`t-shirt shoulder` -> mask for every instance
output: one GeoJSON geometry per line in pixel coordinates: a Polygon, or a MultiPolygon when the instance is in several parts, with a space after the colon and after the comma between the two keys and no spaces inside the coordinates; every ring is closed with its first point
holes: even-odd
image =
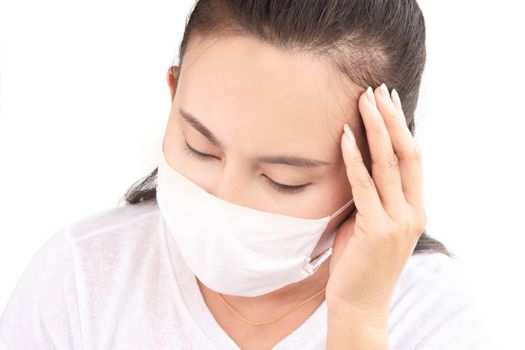
{"type": "Polygon", "coordinates": [[[80,240],[85,237],[102,233],[107,233],[113,231],[118,231],[123,226],[133,225],[135,221],[139,221],[147,218],[147,217],[158,213],[158,206],[156,200],[150,200],[131,205],[106,209],[85,217],[70,224],[69,228],[71,239],[76,240],[80,240]]]}
{"type": "Polygon", "coordinates": [[[447,349],[451,350],[488,349],[489,340],[486,335],[485,325],[480,317],[481,313],[476,299],[473,292],[465,281],[465,272],[460,261],[441,252],[425,251],[414,253],[409,259],[400,277],[390,305],[389,330],[389,341],[392,349],[416,350],[447,349]]]}
{"type": "Polygon", "coordinates": [[[4,310],[0,318],[0,349],[37,349],[74,348],[77,344],[76,336],[78,329],[78,320],[74,307],[76,303],[76,296],[75,273],[69,238],[69,226],[60,229],[39,248],[25,268],[9,298],[4,310]],[[62,330],[58,335],[57,330],[62,330]]]}
{"type": "MultiPolygon", "coordinates": [[[[81,348],[81,340],[78,292],[85,289],[83,285],[79,285],[78,273],[89,273],[83,264],[83,258],[91,260],[104,256],[117,259],[119,254],[129,253],[130,249],[125,247],[137,247],[133,238],[155,234],[151,230],[152,226],[161,224],[156,220],[157,204],[154,200],[126,206],[106,209],[64,225],[39,248],[25,268],[9,298],[0,319],[0,350],[9,349],[28,349],[81,348]]],[[[97,267],[104,267],[102,259],[97,267]]]]}

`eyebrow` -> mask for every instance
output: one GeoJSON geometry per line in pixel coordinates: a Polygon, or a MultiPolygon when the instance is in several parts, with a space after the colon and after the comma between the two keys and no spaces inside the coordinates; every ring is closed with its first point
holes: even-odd
{"type": "MultiPolygon", "coordinates": [[[[295,156],[288,156],[263,156],[255,158],[258,162],[270,164],[281,164],[305,168],[314,168],[316,167],[330,165],[331,163],[325,161],[295,156]]],[[[179,112],[183,119],[212,143],[217,146],[222,148],[222,144],[210,130],[205,126],[195,117],[190,113],[179,108],[179,112]]]]}

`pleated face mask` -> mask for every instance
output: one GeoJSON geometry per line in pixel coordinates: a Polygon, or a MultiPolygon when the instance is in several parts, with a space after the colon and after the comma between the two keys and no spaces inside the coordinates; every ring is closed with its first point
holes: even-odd
{"type": "Polygon", "coordinates": [[[168,164],[163,150],[158,161],[157,188],[157,202],[168,231],[172,234],[184,260],[200,281],[213,290],[225,294],[241,296],[259,296],[304,279],[313,274],[331,254],[336,229],[330,235],[330,247],[314,259],[310,256],[330,221],[338,215],[352,203],[352,199],[331,215],[318,219],[306,219],[261,211],[223,200],[209,193],[177,171],[168,164]]]}

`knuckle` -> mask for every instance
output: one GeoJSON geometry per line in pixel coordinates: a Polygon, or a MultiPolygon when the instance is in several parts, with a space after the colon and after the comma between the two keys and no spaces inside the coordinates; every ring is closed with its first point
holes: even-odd
{"type": "Polygon", "coordinates": [[[383,237],[388,240],[395,240],[399,238],[399,230],[397,226],[395,225],[385,225],[382,231],[383,233],[383,237]]]}
{"type": "Polygon", "coordinates": [[[399,121],[401,127],[402,126],[406,125],[406,120],[404,114],[401,110],[397,109],[395,109],[392,113],[392,118],[398,121],[399,121]]]}
{"type": "Polygon", "coordinates": [[[372,166],[382,168],[380,167],[385,167],[390,169],[394,169],[398,168],[399,164],[399,159],[397,155],[394,151],[392,151],[385,156],[381,158],[376,157],[372,157],[372,158],[371,162],[372,166]]]}
{"type": "Polygon", "coordinates": [[[382,237],[388,239],[392,239],[398,236],[398,224],[392,220],[388,218],[382,219],[384,220],[379,219],[376,224],[378,227],[378,232],[381,232],[382,237]]]}
{"type": "Polygon", "coordinates": [[[363,189],[368,190],[375,190],[375,184],[373,180],[370,176],[366,176],[359,179],[358,178],[357,186],[363,189]]]}
{"type": "Polygon", "coordinates": [[[420,163],[422,159],[422,155],[421,150],[419,146],[416,142],[412,142],[411,146],[407,147],[408,149],[402,153],[400,157],[405,161],[410,161],[414,160],[420,163]]]}
{"type": "Polygon", "coordinates": [[[399,221],[399,224],[402,228],[404,232],[411,232],[413,229],[415,225],[415,219],[409,215],[403,215],[399,221]]]}
{"type": "Polygon", "coordinates": [[[419,213],[414,216],[410,225],[410,231],[419,236],[423,231],[425,229],[426,223],[426,217],[425,213],[419,213]]]}
{"type": "Polygon", "coordinates": [[[391,151],[391,152],[387,154],[385,161],[386,166],[389,168],[393,169],[397,168],[399,164],[399,160],[398,157],[394,151],[391,151]]]}

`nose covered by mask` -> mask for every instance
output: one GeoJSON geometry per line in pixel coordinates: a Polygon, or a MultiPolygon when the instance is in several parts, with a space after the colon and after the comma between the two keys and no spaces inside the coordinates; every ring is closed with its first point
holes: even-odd
{"type": "Polygon", "coordinates": [[[208,288],[224,294],[242,296],[257,296],[271,292],[292,283],[300,281],[313,274],[331,254],[336,230],[329,237],[330,247],[313,260],[310,256],[330,221],[353,203],[352,199],[331,215],[318,219],[306,219],[261,211],[223,200],[209,193],[177,171],[169,165],[162,150],[159,158],[157,180],[157,202],[166,226],[176,243],[184,260],[191,270],[208,288]]]}

